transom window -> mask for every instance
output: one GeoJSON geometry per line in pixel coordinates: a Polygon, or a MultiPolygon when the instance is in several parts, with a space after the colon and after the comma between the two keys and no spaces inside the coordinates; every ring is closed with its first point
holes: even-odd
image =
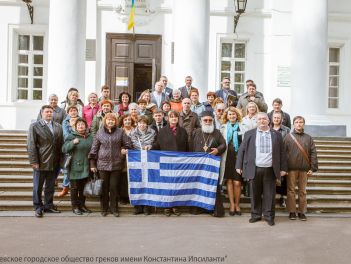
{"type": "Polygon", "coordinates": [[[225,77],[229,77],[231,81],[231,89],[233,89],[240,94],[244,92],[245,84],[245,79],[246,57],[246,42],[230,41],[222,41],[221,46],[221,51],[220,74],[220,81],[225,77]]]}
{"type": "Polygon", "coordinates": [[[42,100],[43,95],[44,57],[44,37],[41,35],[30,35],[20,34],[18,35],[17,52],[17,56],[16,60],[17,68],[16,70],[17,74],[16,91],[17,89],[16,100],[42,100]]]}

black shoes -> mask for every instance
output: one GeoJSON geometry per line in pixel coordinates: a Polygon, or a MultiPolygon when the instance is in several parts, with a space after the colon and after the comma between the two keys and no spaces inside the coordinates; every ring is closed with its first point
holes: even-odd
{"type": "Polygon", "coordinates": [[[112,212],[112,213],[114,217],[119,217],[120,215],[119,216],[119,211],[116,211],[112,212]]]}
{"type": "Polygon", "coordinates": [[[147,216],[151,214],[151,207],[147,206],[144,206],[143,212],[145,213],[143,214],[147,216]]]}
{"type": "Polygon", "coordinates": [[[76,208],[72,210],[74,214],[79,215],[83,215],[83,212],[78,208],[76,208]]]}
{"type": "Polygon", "coordinates": [[[55,207],[52,208],[44,209],[44,212],[49,213],[60,213],[62,212],[55,207]]]}
{"type": "Polygon", "coordinates": [[[165,209],[164,210],[164,215],[168,217],[172,216],[171,215],[171,209],[167,208],[165,209]]]}
{"type": "Polygon", "coordinates": [[[232,216],[233,216],[237,213],[234,211],[229,211],[229,215],[232,216]]]}
{"type": "Polygon", "coordinates": [[[290,213],[289,215],[289,219],[292,220],[296,220],[296,213],[290,213]]]}
{"type": "Polygon", "coordinates": [[[103,217],[106,217],[108,213],[107,211],[102,211],[101,214],[103,217]]]}
{"type": "Polygon", "coordinates": [[[249,219],[249,223],[254,223],[260,221],[261,221],[261,217],[255,218],[253,218],[253,217],[249,219]]]}
{"type": "Polygon", "coordinates": [[[265,219],[265,220],[269,226],[274,226],[275,224],[274,219],[265,219]]]}
{"type": "Polygon", "coordinates": [[[307,217],[304,215],[306,214],[298,213],[298,216],[299,220],[303,221],[307,221],[307,217]]]}
{"type": "Polygon", "coordinates": [[[136,215],[144,213],[143,212],[143,207],[138,205],[139,206],[134,206],[134,213],[132,214],[136,215]]]}
{"type": "Polygon", "coordinates": [[[84,213],[92,213],[92,211],[85,206],[83,206],[79,209],[84,213]]]}
{"type": "Polygon", "coordinates": [[[177,216],[180,216],[181,214],[182,213],[178,210],[180,209],[174,208],[172,208],[173,213],[177,216]]]}
{"type": "Polygon", "coordinates": [[[42,209],[36,209],[35,211],[35,215],[38,219],[39,218],[43,217],[43,213],[42,209]]]}

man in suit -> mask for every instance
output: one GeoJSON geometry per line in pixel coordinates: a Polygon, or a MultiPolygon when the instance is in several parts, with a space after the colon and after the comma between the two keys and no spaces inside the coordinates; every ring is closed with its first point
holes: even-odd
{"type": "Polygon", "coordinates": [[[251,214],[250,223],[254,223],[261,220],[263,214],[265,219],[270,226],[274,226],[275,210],[275,198],[276,182],[280,182],[281,176],[285,175],[287,170],[287,164],[284,146],[281,134],[269,127],[269,119],[266,113],[260,112],[257,116],[257,128],[246,132],[244,140],[240,146],[237,157],[236,166],[236,171],[244,177],[249,180],[251,191],[251,214]]]}
{"type": "Polygon", "coordinates": [[[161,108],[161,106],[162,102],[167,101],[169,100],[168,96],[164,93],[164,86],[163,82],[160,81],[155,83],[154,90],[151,94],[151,103],[153,103],[158,107],[156,108],[161,108]]]}
{"type": "Polygon", "coordinates": [[[232,96],[232,106],[234,106],[236,107],[238,100],[237,94],[234,90],[230,90],[230,80],[228,77],[224,77],[222,81],[222,88],[216,91],[216,97],[221,97],[224,101],[225,105],[229,106],[228,105],[228,97],[231,96],[232,96]]]}
{"type": "Polygon", "coordinates": [[[42,119],[30,125],[28,135],[27,146],[29,161],[33,169],[33,203],[36,217],[43,217],[43,211],[49,213],[61,213],[55,207],[53,203],[54,187],[57,170],[59,167],[61,155],[61,149],[63,142],[63,134],[61,125],[52,121],[53,117],[53,107],[49,105],[44,105],[41,109],[42,119]],[[44,182],[45,183],[44,194],[45,194],[44,205],[41,198],[44,182]]]}
{"type": "Polygon", "coordinates": [[[150,127],[155,130],[156,134],[158,134],[158,133],[161,129],[167,125],[167,121],[164,118],[164,112],[160,109],[156,109],[153,113],[153,121],[150,127]]]}
{"type": "Polygon", "coordinates": [[[172,97],[172,95],[173,89],[169,87],[167,87],[168,82],[168,78],[166,76],[162,76],[161,75],[160,80],[164,85],[164,92],[168,97],[170,100],[172,97]]]}
{"type": "Polygon", "coordinates": [[[186,76],[185,81],[185,86],[179,88],[179,89],[181,92],[182,97],[183,99],[186,98],[190,98],[190,90],[192,89],[196,89],[196,88],[192,86],[192,82],[193,80],[191,76],[186,76]]]}

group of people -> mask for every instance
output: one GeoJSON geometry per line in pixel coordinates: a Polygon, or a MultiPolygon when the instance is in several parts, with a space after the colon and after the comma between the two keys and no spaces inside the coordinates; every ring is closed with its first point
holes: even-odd
{"type": "MultiPolygon", "coordinates": [[[[80,215],[91,212],[86,206],[83,191],[85,184],[93,172],[103,179],[102,192],[100,200],[102,217],[110,213],[119,217],[118,203],[128,203],[128,183],[126,169],[126,156],[128,149],[147,150],[163,150],[183,152],[205,152],[222,157],[214,212],[209,212],[216,216],[225,216],[221,196],[222,186],[226,186],[229,202],[229,216],[241,215],[240,200],[244,180],[249,185],[251,201],[251,213],[250,224],[262,220],[262,215],[269,225],[274,225],[276,192],[280,194],[280,205],[284,206],[286,194],[287,208],[290,219],[306,220],[306,193],[307,177],[318,169],[317,155],[313,139],[304,132],[305,119],[301,116],[293,117],[293,131],[288,113],[282,111],[283,101],[278,98],[273,101],[273,110],[267,114],[268,107],[263,94],[256,89],[256,84],[251,80],[246,81],[247,91],[239,97],[230,87],[230,78],[224,78],[220,90],[208,92],[206,102],[199,102],[199,90],[192,86],[192,76],[185,77],[185,86],[175,89],[169,89],[167,76],[162,76],[153,89],[144,91],[136,101],[132,103],[132,96],[126,92],[121,92],[117,104],[110,100],[110,88],[104,84],[101,89],[101,98],[95,92],[88,94],[88,103],[84,105],[76,88],[69,89],[65,100],[58,106],[58,97],[53,94],[49,96],[49,104],[42,107],[38,116],[38,120],[30,126],[28,137],[28,151],[30,163],[33,168],[33,201],[36,217],[43,217],[43,212],[54,213],[60,212],[53,203],[55,180],[62,169],[64,176],[61,197],[70,191],[73,214],[80,215]],[[69,154],[72,158],[70,165],[65,170],[60,162],[64,154],[69,154]],[[295,189],[298,185],[299,208],[297,217],[296,210],[295,189]],[[43,204],[41,194],[45,181],[45,196],[43,204]]],[[[135,206],[135,214],[151,214],[153,208],[146,206],[135,206]]],[[[164,208],[164,215],[181,215],[179,208],[164,208]]],[[[205,213],[204,209],[193,207],[189,212],[194,214],[205,213]]]]}

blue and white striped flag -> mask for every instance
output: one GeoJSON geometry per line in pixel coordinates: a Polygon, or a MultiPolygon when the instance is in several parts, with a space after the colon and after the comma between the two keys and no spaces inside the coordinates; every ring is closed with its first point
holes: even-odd
{"type": "Polygon", "coordinates": [[[144,205],[160,207],[191,206],[195,206],[210,210],[214,209],[220,164],[220,157],[200,152],[188,152],[129,150],[127,160],[128,167],[129,189],[130,200],[132,205],[144,205]]]}

